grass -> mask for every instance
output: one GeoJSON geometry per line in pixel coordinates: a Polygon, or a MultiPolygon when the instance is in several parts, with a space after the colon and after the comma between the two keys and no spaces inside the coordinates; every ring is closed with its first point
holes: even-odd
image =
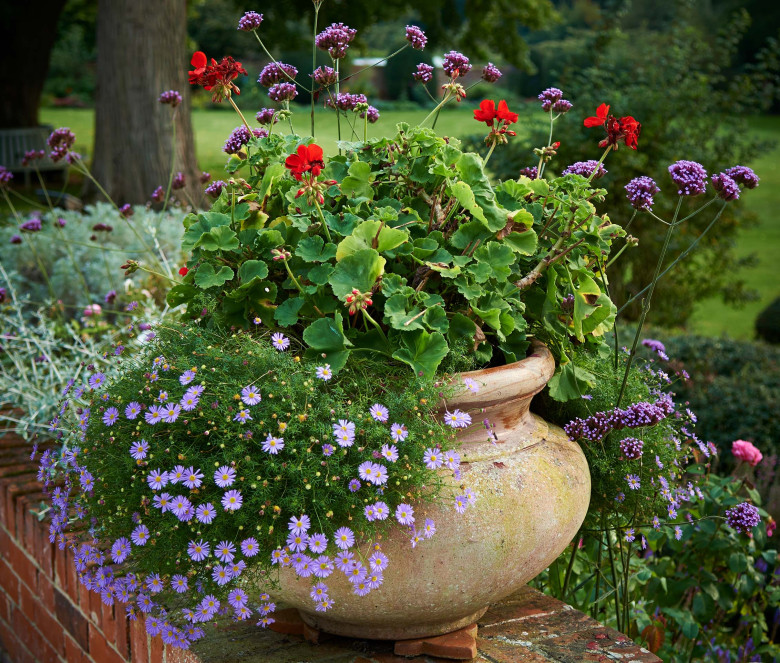
{"type": "MultiPolygon", "coordinates": [[[[775,215],[775,210],[780,203],[780,143],[750,164],[761,177],[761,185],[755,190],[746,192],[741,203],[758,216],[758,225],[741,231],[737,239],[736,253],[741,256],[756,255],[757,265],[744,269],[739,276],[745,279],[749,287],[759,292],[759,300],[747,303],[739,309],[724,306],[720,298],[699,301],[686,331],[711,336],[727,335],[737,339],[748,339],[754,337],[754,321],[759,312],[780,294],[777,276],[777,266],[780,262],[780,218],[775,215]]],[[[221,147],[228,135],[239,123],[237,116],[228,110],[193,110],[192,118],[198,158],[201,168],[210,172],[218,180],[225,162],[221,147]]],[[[90,109],[49,109],[41,110],[41,121],[56,126],[69,126],[77,135],[76,151],[91,155],[94,111],[90,109]]],[[[468,109],[462,107],[442,112],[436,128],[440,134],[462,137],[478,130],[468,109]]],[[[368,137],[378,136],[392,132],[398,122],[419,123],[428,114],[427,110],[413,111],[383,111],[379,123],[368,126],[368,137]]],[[[336,152],[337,130],[332,113],[320,110],[316,117],[316,137],[326,154],[336,152]]],[[[780,117],[756,117],[751,122],[751,128],[759,138],[772,141],[780,138],[780,117]]],[[[309,117],[305,111],[293,120],[295,129],[303,134],[309,134],[309,117]]],[[[347,139],[353,137],[349,128],[342,123],[342,138],[347,139]]],[[[522,140],[523,126],[521,121],[518,139],[522,140]]],[[[357,130],[362,139],[362,125],[357,130]]]]}
{"type": "MultiPolygon", "coordinates": [[[[756,290],[759,294],[759,300],[746,303],[740,308],[725,307],[719,298],[703,300],[696,305],[696,309],[688,324],[687,331],[708,336],[729,336],[736,339],[751,339],[755,336],[754,323],[759,313],[780,294],[780,282],[778,278],[778,265],[780,261],[780,219],[777,215],[777,208],[780,203],[780,144],[776,145],[750,164],[762,180],[757,189],[745,192],[740,203],[759,217],[757,225],[742,230],[737,237],[736,252],[739,257],[754,255],[758,261],[756,265],[743,270],[739,276],[744,278],[749,288],[756,290]]],[[[777,141],[780,137],[780,117],[758,117],[751,120],[751,129],[760,139],[777,141]]]]}

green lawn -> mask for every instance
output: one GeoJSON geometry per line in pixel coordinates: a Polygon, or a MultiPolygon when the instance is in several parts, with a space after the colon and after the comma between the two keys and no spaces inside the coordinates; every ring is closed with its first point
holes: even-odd
{"type": "MultiPolygon", "coordinates": [[[[227,157],[222,151],[222,146],[230,133],[241,122],[236,114],[227,110],[193,110],[192,116],[198,160],[201,168],[210,172],[218,179],[227,157]]],[[[78,136],[74,150],[91,155],[94,111],[90,109],[57,109],[47,108],[41,110],[41,122],[56,126],[68,126],[78,136]]],[[[463,136],[479,130],[469,109],[459,107],[453,110],[442,112],[435,129],[443,135],[463,136]]],[[[420,123],[428,113],[427,110],[414,111],[384,111],[378,123],[368,126],[368,137],[376,137],[392,132],[398,122],[420,123]]],[[[335,117],[332,112],[320,110],[315,117],[315,130],[317,141],[323,148],[326,154],[336,152],[337,132],[335,117]]],[[[310,132],[310,118],[307,112],[299,112],[293,119],[293,126],[298,133],[307,136],[310,132]]],[[[346,141],[352,137],[350,128],[342,121],[342,136],[346,141]]],[[[363,129],[362,125],[358,129],[361,140],[363,129]]]]}
{"type": "MultiPolygon", "coordinates": [[[[750,164],[761,178],[761,185],[755,190],[746,192],[741,203],[758,215],[759,223],[740,232],[737,242],[737,251],[740,256],[755,254],[758,259],[757,266],[747,269],[741,274],[749,286],[760,293],[760,301],[747,303],[742,309],[726,308],[720,300],[705,300],[699,303],[688,327],[688,331],[711,336],[727,335],[742,339],[752,338],[754,321],[758,313],[780,293],[780,281],[777,267],[780,263],[780,218],[774,215],[780,203],[780,144],[750,164]]],[[[236,115],[226,110],[194,110],[193,121],[197,152],[201,168],[218,178],[226,161],[221,148],[227,136],[239,123],[236,115]]],[[[94,112],[90,109],[41,109],[41,121],[56,126],[69,126],[77,135],[76,150],[90,155],[94,112]]],[[[463,136],[478,131],[469,109],[461,107],[442,112],[436,128],[443,135],[463,136]]],[[[427,114],[427,110],[415,111],[384,111],[379,123],[368,127],[369,137],[392,132],[398,122],[419,123],[427,114]]],[[[333,114],[320,109],[316,118],[316,139],[328,154],[336,150],[337,131],[333,114]]],[[[759,117],[750,122],[753,130],[761,139],[780,140],[780,117],[759,117]]],[[[309,116],[303,111],[294,121],[294,128],[302,134],[309,134],[309,116]]],[[[342,136],[348,139],[351,135],[349,128],[342,123],[342,136]]]]}
{"type": "MultiPolygon", "coordinates": [[[[756,213],[759,222],[756,226],[744,229],[738,234],[736,251],[739,256],[755,255],[759,261],[756,266],[744,270],[739,276],[745,279],[748,286],[760,293],[760,300],[746,304],[740,309],[725,307],[719,299],[702,300],[698,304],[686,330],[709,336],[727,335],[739,339],[750,339],[754,337],[754,322],[757,316],[772,300],[780,295],[780,216],[776,216],[780,200],[780,142],[771,151],[767,152],[749,164],[762,179],[758,188],[744,193],[741,202],[748,209],[756,213]]],[[[780,117],[762,117],[751,120],[751,129],[762,139],[777,141],[780,137],[780,117]]]]}

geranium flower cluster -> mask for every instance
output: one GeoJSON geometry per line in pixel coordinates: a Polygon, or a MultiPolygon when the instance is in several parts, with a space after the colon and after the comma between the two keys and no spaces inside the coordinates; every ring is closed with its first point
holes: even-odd
{"type": "MultiPolygon", "coordinates": [[[[256,578],[266,578],[271,588],[275,570],[287,568],[312,582],[311,597],[317,611],[329,610],[328,579],[336,571],[348,577],[355,594],[362,597],[383,584],[383,573],[391,562],[376,542],[378,533],[398,528],[415,548],[436,533],[435,521],[416,517],[414,498],[439,494],[445,470],[460,478],[460,455],[456,449],[455,430],[471,425],[470,415],[456,408],[437,421],[435,411],[423,403],[437,403],[441,386],[403,380],[394,389],[384,382],[381,401],[371,399],[371,385],[360,384],[366,396],[348,403],[345,394],[361,394],[343,373],[336,384],[328,366],[315,366],[285,351],[293,348],[289,337],[261,330],[228,338],[203,329],[161,329],[146,353],[125,359],[117,379],[95,370],[80,387],[72,380],[54,427],[64,430],[72,423],[61,452],[46,451],[41,458],[39,476],[49,493],[55,511],[50,526],[50,540],[72,548],[80,581],[107,604],[122,603],[130,619],[143,618],[150,633],[177,647],[186,647],[204,634],[199,624],[223,617],[242,620],[254,617],[260,627],[273,623],[274,603],[256,578]]],[[[477,496],[466,487],[462,494],[440,498],[461,514],[477,496]]],[[[473,379],[463,385],[471,391],[479,388],[473,379]]]]}

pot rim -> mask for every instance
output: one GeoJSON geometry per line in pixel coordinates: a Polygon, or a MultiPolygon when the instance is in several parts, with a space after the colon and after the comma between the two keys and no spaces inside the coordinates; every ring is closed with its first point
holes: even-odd
{"type": "Polygon", "coordinates": [[[515,400],[530,398],[542,391],[555,372],[555,360],[551,352],[544,343],[533,338],[526,358],[509,364],[462,373],[461,378],[471,378],[481,386],[477,392],[463,390],[450,400],[450,405],[465,408],[485,408],[515,400]]]}

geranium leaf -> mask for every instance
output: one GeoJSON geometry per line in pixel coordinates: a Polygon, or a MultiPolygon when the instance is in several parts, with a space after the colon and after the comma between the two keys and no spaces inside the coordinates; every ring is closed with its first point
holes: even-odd
{"type": "Polygon", "coordinates": [[[333,258],[336,254],[336,246],[333,244],[325,244],[323,239],[317,235],[303,238],[298,244],[295,250],[295,254],[308,262],[325,262],[333,258]]]}
{"type": "Polygon", "coordinates": [[[349,175],[342,180],[341,187],[342,193],[348,197],[364,197],[369,199],[373,199],[373,189],[371,183],[374,179],[371,175],[371,168],[370,164],[360,161],[356,161],[349,166],[349,175]]]}
{"type": "Polygon", "coordinates": [[[404,347],[396,351],[393,357],[408,364],[417,375],[421,373],[425,377],[433,377],[438,366],[449,350],[447,343],[443,335],[437,332],[429,333],[423,330],[401,334],[401,342],[404,347]]]}
{"type": "Polygon", "coordinates": [[[334,319],[328,318],[321,318],[315,321],[303,331],[303,340],[310,347],[306,352],[306,356],[321,361],[329,363],[335,374],[345,365],[350,353],[348,348],[351,344],[344,334],[341,314],[337,312],[334,319]]]}
{"type": "Polygon", "coordinates": [[[196,243],[194,249],[199,247],[204,250],[212,252],[217,251],[232,251],[238,249],[239,243],[236,233],[230,227],[222,225],[214,228],[208,232],[203,234],[196,243]]]}
{"type": "Polygon", "coordinates": [[[219,272],[215,272],[214,266],[209,263],[203,263],[198,269],[194,279],[196,284],[200,287],[206,289],[211,287],[220,286],[234,277],[234,272],[230,267],[222,266],[219,272]]]}
{"type": "Polygon", "coordinates": [[[534,231],[529,230],[521,233],[517,232],[512,232],[504,238],[504,243],[513,251],[522,255],[532,255],[536,250],[538,238],[534,231]]]}
{"type": "Polygon", "coordinates": [[[363,249],[346,257],[338,263],[329,280],[332,289],[337,298],[343,301],[346,296],[351,293],[353,289],[357,289],[361,292],[367,292],[372,289],[377,279],[383,272],[386,261],[375,249],[363,249]]]}
{"type": "Polygon", "coordinates": [[[269,272],[267,264],[263,261],[257,260],[246,260],[239,268],[239,278],[243,286],[246,285],[256,278],[262,279],[266,278],[269,272]]]}
{"type": "Polygon", "coordinates": [[[299,297],[295,297],[286,300],[278,306],[274,314],[274,319],[283,327],[288,327],[297,323],[298,319],[298,313],[305,302],[303,298],[299,297]]]}

